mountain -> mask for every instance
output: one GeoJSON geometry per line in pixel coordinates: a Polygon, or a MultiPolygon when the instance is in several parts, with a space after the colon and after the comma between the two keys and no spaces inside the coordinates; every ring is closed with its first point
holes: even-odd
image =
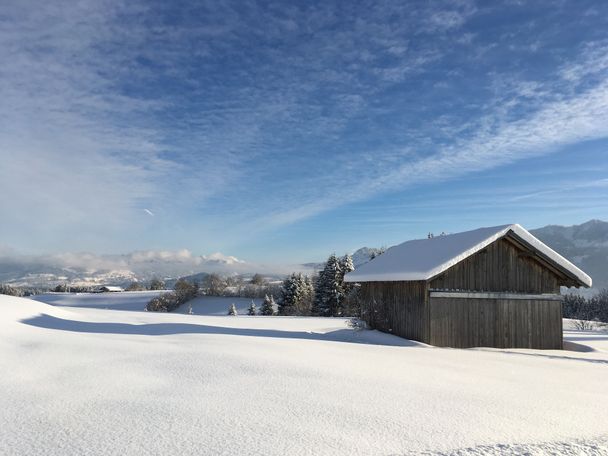
{"type": "MultiPolygon", "coordinates": [[[[280,278],[283,274],[295,271],[308,273],[322,269],[325,263],[311,263],[296,265],[270,266],[248,263],[235,257],[216,253],[205,255],[196,255],[187,250],[169,251],[139,251],[121,255],[97,255],[89,253],[68,253],[49,255],[25,256],[0,248],[0,282],[18,286],[47,288],[66,283],[74,286],[119,285],[123,286],[135,281],[147,281],[156,276],[164,279],[169,284],[179,277],[188,276],[194,280],[200,280],[208,273],[237,274],[245,277],[257,272],[272,277],[280,278]]],[[[594,281],[594,289],[608,288],[608,222],[593,220],[580,225],[568,226],[551,225],[531,231],[534,235],[588,273],[594,281]]],[[[353,264],[357,267],[369,261],[372,256],[380,252],[378,248],[362,247],[353,253],[353,264]]]]}
{"type": "Polygon", "coordinates": [[[352,257],[355,268],[363,264],[368,262],[374,256],[378,255],[383,249],[377,248],[362,247],[353,253],[352,257]]]}
{"type": "MultiPolygon", "coordinates": [[[[383,249],[378,248],[362,247],[356,251],[351,255],[355,268],[363,264],[368,262],[374,256],[378,255],[383,249]]],[[[322,270],[325,266],[325,262],[312,262],[308,263],[304,263],[300,265],[304,270],[305,272],[312,271],[318,271],[322,270]]]]}
{"type": "Polygon", "coordinates": [[[167,283],[172,283],[177,277],[193,275],[201,277],[210,272],[235,273],[263,272],[259,265],[250,264],[233,256],[229,256],[219,253],[197,256],[187,250],[169,251],[154,251],[138,251],[121,255],[99,255],[88,253],[68,253],[32,256],[18,255],[13,252],[0,252],[0,283],[6,283],[15,286],[45,288],[67,283],[73,286],[117,285],[124,286],[134,281],[148,281],[154,277],[164,278],[167,283]]]}
{"type": "Polygon", "coordinates": [[[608,222],[597,220],[591,220],[580,225],[566,226],[552,225],[529,231],[539,239],[575,264],[592,277],[593,281],[593,288],[608,288],[608,222]]]}

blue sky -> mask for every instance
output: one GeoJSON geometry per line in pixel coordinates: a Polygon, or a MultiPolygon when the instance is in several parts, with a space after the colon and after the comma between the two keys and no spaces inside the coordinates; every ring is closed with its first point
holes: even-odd
{"type": "Polygon", "coordinates": [[[390,245],[431,232],[452,231],[515,222],[531,228],[549,224],[573,224],[608,215],[608,3],[596,1],[516,1],[494,2],[455,1],[267,2],[244,1],[174,2],[101,1],[61,2],[0,2],[0,212],[0,248],[28,254],[85,251],[98,253],[186,249],[197,254],[219,251],[255,262],[312,261],[367,245],[390,245]]]}

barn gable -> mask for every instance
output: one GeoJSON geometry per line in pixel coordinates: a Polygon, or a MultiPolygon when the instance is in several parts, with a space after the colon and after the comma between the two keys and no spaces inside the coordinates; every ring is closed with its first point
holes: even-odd
{"type": "Polygon", "coordinates": [[[451,267],[436,277],[430,280],[430,289],[443,290],[456,290],[510,292],[536,294],[549,293],[559,293],[560,285],[574,284],[573,280],[563,274],[536,255],[531,250],[516,244],[507,236],[496,241],[451,267]]]}

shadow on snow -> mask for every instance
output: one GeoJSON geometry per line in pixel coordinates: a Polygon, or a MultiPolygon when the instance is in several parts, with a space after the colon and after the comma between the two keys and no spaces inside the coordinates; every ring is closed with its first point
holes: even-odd
{"type": "Polygon", "coordinates": [[[189,334],[211,334],[294,339],[330,341],[374,345],[397,346],[405,347],[424,346],[424,344],[375,331],[357,331],[345,328],[325,333],[320,333],[301,331],[286,331],[270,329],[237,328],[185,323],[167,323],[137,324],[102,322],[86,322],[59,318],[45,314],[22,320],[22,323],[36,327],[57,330],[86,333],[161,336],[166,335],[189,334]]]}

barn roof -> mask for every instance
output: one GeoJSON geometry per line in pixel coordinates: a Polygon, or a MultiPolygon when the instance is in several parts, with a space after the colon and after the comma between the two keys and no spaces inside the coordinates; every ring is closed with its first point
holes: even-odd
{"type": "Polygon", "coordinates": [[[576,281],[581,286],[591,287],[592,281],[590,277],[566,259],[543,243],[518,224],[483,228],[454,234],[437,236],[429,239],[421,239],[408,241],[390,248],[383,254],[360,266],[355,271],[348,273],[345,277],[345,282],[410,281],[429,280],[499,239],[508,235],[515,237],[537,253],[546,261],[576,281]]]}

